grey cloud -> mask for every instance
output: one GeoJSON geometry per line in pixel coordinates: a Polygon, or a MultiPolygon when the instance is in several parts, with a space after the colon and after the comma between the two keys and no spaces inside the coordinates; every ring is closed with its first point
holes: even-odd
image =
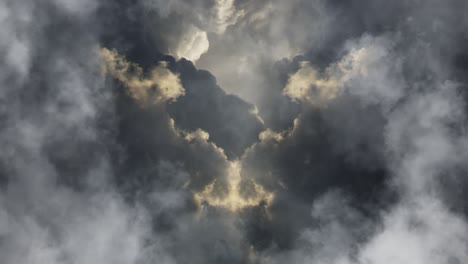
{"type": "Polygon", "coordinates": [[[112,172],[107,151],[112,145],[112,140],[106,139],[104,135],[109,128],[99,121],[110,118],[112,105],[109,92],[105,88],[96,67],[95,53],[97,44],[82,19],[86,18],[79,5],[62,7],[62,3],[45,2],[40,5],[36,2],[16,1],[2,3],[2,13],[6,14],[7,23],[3,24],[4,32],[11,32],[12,36],[4,36],[6,40],[15,40],[15,35],[20,38],[2,47],[2,54],[15,57],[16,62],[4,61],[0,65],[4,77],[1,82],[2,92],[2,128],[0,133],[2,172],[7,176],[0,195],[0,228],[1,238],[0,255],[4,263],[135,263],[141,258],[146,234],[149,226],[145,221],[145,213],[127,206],[119,195],[109,184],[112,172]],[[23,50],[20,55],[10,51],[23,50]],[[67,179],[77,179],[78,184],[67,179]],[[75,43],[68,43],[74,37],[75,43]],[[53,23],[63,23],[58,27],[53,23]]]}
{"type": "Polygon", "coordinates": [[[92,2],[61,1],[1,1],[0,6],[0,127],[0,258],[8,263],[313,263],[374,264],[397,263],[463,263],[467,261],[466,182],[466,73],[467,5],[463,0],[435,1],[243,1],[128,0],[92,2]],[[126,58],[118,64],[107,63],[107,76],[101,75],[99,50],[109,49],[113,58],[126,58]],[[128,93],[132,86],[142,93],[128,93]],[[199,195],[210,188],[208,196],[199,195]]]}

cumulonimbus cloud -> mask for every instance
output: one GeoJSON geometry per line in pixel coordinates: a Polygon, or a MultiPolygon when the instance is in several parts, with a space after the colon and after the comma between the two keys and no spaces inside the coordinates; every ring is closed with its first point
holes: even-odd
{"type": "Polygon", "coordinates": [[[466,43],[468,1],[459,0],[394,1],[378,0],[340,1],[274,0],[102,0],[98,1],[46,0],[6,0],[0,3],[0,162],[0,261],[7,264],[28,263],[136,263],[233,263],[446,264],[467,263],[468,229],[466,200],[468,159],[466,75],[468,69],[466,43]]]}

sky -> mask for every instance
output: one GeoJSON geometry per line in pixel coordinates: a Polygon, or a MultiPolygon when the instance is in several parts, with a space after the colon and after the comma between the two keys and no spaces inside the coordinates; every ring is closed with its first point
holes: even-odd
{"type": "Polygon", "coordinates": [[[468,1],[462,0],[121,0],[0,0],[0,264],[208,264],[212,263],[279,264],[283,263],[306,264],[468,264],[468,59],[468,1]]]}

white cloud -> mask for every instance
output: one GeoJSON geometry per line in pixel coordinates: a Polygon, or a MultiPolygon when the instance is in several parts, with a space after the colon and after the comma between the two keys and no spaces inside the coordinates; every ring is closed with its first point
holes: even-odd
{"type": "Polygon", "coordinates": [[[208,38],[206,32],[199,29],[194,26],[189,27],[191,28],[186,29],[185,33],[182,34],[181,39],[175,46],[175,48],[170,47],[170,53],[174,55],[178,58],[185,58],[194,62],[196,62],[203,54],[207,52],[209,48],[209,43],[208,38]]]}

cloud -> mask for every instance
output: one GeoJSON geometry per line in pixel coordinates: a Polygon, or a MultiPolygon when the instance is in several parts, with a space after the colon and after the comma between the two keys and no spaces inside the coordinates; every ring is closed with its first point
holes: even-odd
{"type": "Polygon", "coordinates": [[[335,99],[340,93],[346,90],[351,94],[358,96],[368,103],[395,102],[402,98],[403,91],[406,87],[403,76],[402,61],[397,54],[392,54],[392,46],[393,39],[389,36],[374,37],[364,36],[355,43],[348,43],[346,53],[339,61],[330,65],[320,74],[317,70],[313,68],[309,62],[301,62],[299,70],[291,75],[286,86],[283,91],[284,94],[292,99],[318,105],[326,105],[328,101],[335,99]]]}
{"type": "Polygon", "coordinates": [[[334,79],[334,77],[327,76],[323,79],[318,77],[318,73],[307,63],[301,63],[301,68],[289,78],[288,82],[284,90],[284,94],[292,99],[307,102],[312,104],[321,105],[326,103],[326,102],[335,98],[339,90],[339,81],[334,79]]]}
{"type": "Polygon", "coordinates": [[[245,182],[241,184],[242,179],[241,176],[241,165],[239,161],[232,161],[229,166],[227,178],[228,186],[227,194],[217,195],[214,189],[216,182],[215,181],[208,185],[200,192],[194,194],[195,199],[201,208],[206,203],[211,206],[220,207],[234,212],[249,207],[257,206],[264,202],[267,207],[273,199],[273,193],[265,191],[263,187],[253,181],[245,182]]]}
{"type": "Polygon", "coordinates": [[[215,32],[219,34],[224,33],[227,27],[236,23],[239,18],[243,16],[243,9],[237,10],[236,8],[234,0],[216,0],[214,5],[215,15],[215,25],[216,23],[215,32]]]}
{"type": "Polygon", "coordinates": [[[467,229],[466,223],[459,216],[454,214],[449,211],[436,199],[427,197],[410,204],[399,206],[391,211],[385,218],[382,229],[362,249],[359,259],[363,262],[384,264],[389,263],[427,263],[428,261],[432,263],[463,263],[468,257],[462,245],[466,245],[467,229]],[[405,248],[401,247],[400,241],[405,241],[405,248]]]}
{"type": "Polygon", "coordinates": [[[24,0],[0,2],[0,143],[0,254],[4,263],[316,263],[369,264],[401,263],[467,263],[467,182],[466,89],[465,44],[468,25],[465,1],[339,1],[154,0],[78,2],[54,0],[36,2],[24,0]]]}
{"type": "Polygon", "coordinates": [[[258,134],[264,129],[264,124],[255,111],[255,106],[246,102],[237,96],[228,94],[218,85],[214,76],[209,72],[195,68],[193,64],[185,60],[181,60],[170,64],[174,71],[179,72],[181,80],[186,92],[184,96],[179,97],[176,102],[169,104],[167,108],[169,115],[174,118],[176,126],[184,130],[192,131],[200,128],[209,133],[211,141],[215,143],[224,150],[229,159],[236,159],[241,156],[245,149],[258,140],[258,134]]]}
{"type": "Polygon", "coordinates": [[[8,21],[5,25],[4,31],[18,36],[18,41],[12,36],[4,36],[8,43],[0,47],[0,54],[15,50],[11,55],[13,60],[1,61],[0,68],[6,78],[1,78],[2,94],[1,122],[0,139],[3,149],[0,157],[2,181],[0,195],[0,253],[3,263],[136,263],[142,259],[149,227],[145,211],[127,205],[120,194],[112,186],[112,163],[108,154],[113,147],[110,139],[104,135],[112,129],[112,101],[101,77],[97,74],[94,32],[80,19],[88,19],[87,15],[81,13],[78,6],[66,7],[53,1],[46,1],[39,4],[27,1],[1,3],[1,9],[8,21]],[[58,23],[61,27],[49,27],[54,23],[58,23]]]}
{"type": "Polygon", "coordinates": [[[206,32],[200,30],[195,27],[193,27],[186,33],[181,41],[174,49],[169,52],[179,58],[185,58],[192,61],[197,61],[201,56],[203,54],[209,49],[209,43],[206,32]]]}
{"type": "Polygon", "coordinates": [[[108,73],[121,82],[128,88],[128,92],[130,96],[145,106],[173,100],[184,94],[184,90],[181,84],[178,76],[167,69],[167,65],[163,63],[153,68],[147,78],[143,77],[143,70],[138,65],[128,62],[114,50],[112,51],[104,48],[99,52],[103,62],[102,69],[104,73],[108,73]]]}

